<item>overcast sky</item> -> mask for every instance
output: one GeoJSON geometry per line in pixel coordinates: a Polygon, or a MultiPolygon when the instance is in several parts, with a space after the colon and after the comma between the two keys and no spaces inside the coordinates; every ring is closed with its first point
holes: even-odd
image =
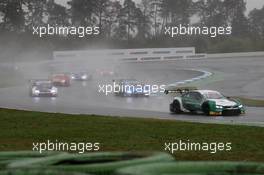
{"type": "Polygon", "coordinates": [[[262,0],[246,0],[247,4],[248,11],[250,11],[255,8],[259,9],[263,7],[264,3],[264,1],[262,0]]]}
{"type": "MultiPolygon", "coordinates": [[[[247,13],[253,9],[255,8],[259,9],[263,7],[264,3],[264,0],[246,0],[247,4],[247,13]]],[[[61,4],[66,5],[66,4],[68,0],[55,0],[56,2],[61,4]]],[[[135,0],[135,2],[140,2],[140,0],[135,0]]],[[[124,0],[119,0],[122,1],[124,0]]]]}

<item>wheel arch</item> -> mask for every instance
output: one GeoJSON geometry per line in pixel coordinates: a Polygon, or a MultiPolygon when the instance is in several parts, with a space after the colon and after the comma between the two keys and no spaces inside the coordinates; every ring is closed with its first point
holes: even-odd
{"type": "Polygon", "coordinates": [[[182,98],[180,97],[174,97],[173,102],[172,103],[177,100],[178,101],[180,105],[180,109],[183,111],[185,111],[185,108],[183,107],[182,98]]]}
{"type": "Polygon", "coordinates": [[[215,101],[209,100],[207,100],[203,102],[201,107],[203,112],[204,112],[204,106],[205,108],[207,104],[207,106],[209,111],[215,111],[216,105],[215,101]]]}

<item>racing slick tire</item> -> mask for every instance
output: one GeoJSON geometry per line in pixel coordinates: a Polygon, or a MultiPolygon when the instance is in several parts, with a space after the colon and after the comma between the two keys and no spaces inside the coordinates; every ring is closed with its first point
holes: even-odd
{"type": "Polygon", "coordinates": [[[202,111],[205,115],[210,116],[210,109],[209,102],[207,101],[203,103],[202,106],[202,111]]]}
{"type": "Polygon", "coordinates": [[[178,100],[174,100],[170,105],[170,109],[171,113],[178,114],[182,113],[181,107],[180,106],[180,102],[178,100]]]}

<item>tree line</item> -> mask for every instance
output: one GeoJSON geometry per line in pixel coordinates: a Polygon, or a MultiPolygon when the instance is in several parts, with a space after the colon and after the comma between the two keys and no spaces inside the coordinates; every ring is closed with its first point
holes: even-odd
{"type": "Polygon", "coordinates": [[[10,32],[22,35],[28,33],[32,33],[33,26],[44,26],[48,24],[56,26],[99,26],[101,31],[100,35],[97,39],[93,38],[93,40],[108,40],[115,43],[132,47],[136,46],[157,47],[191,46],[195,46],[201,51],[226,51],[255,50],[260,50],[264,48],[263,40],[264,34],[264,8],[253,10],[246,16],[246,4],[245,0],[142,0],[138,4],[131,0],[115,1],[117,0],[67,0],[67,7],[58,4],[53,0],[0,0],[0,33],[10,32]],[[232,36],[228,37],[224,36],[213,39],[205,36],[185,36],[174,39],[168,38],[164,39],[164,28],[167,26],[176,26],[180,24],[185,25],[191,24],[197,26],[232,26],[232,36]]]}

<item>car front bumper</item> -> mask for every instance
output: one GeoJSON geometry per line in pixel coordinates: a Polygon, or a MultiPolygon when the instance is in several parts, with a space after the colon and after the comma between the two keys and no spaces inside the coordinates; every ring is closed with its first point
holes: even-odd
{"type": "Polygon", "coordinates": [[[33,97],[57,97],[57,93],[45,92],[41,92],[39,93],[35,94],[37,93],[32,94],[33,97]]]}
{"type": "Polygon", "coordinates": [[[209,115],[216,116],[235,116],[243,114],[245,114],[245,109],[243,108],[225,108],[225,107],[222,109],[217,109],[214,111],[210,111],[209,115]]]}
{"type": "Polygon", "coordinates": [[[57,81],[53,82],[53,85],[56,86],[68,86],[71,84],[69,82],[65,81],[57,81]]]}

